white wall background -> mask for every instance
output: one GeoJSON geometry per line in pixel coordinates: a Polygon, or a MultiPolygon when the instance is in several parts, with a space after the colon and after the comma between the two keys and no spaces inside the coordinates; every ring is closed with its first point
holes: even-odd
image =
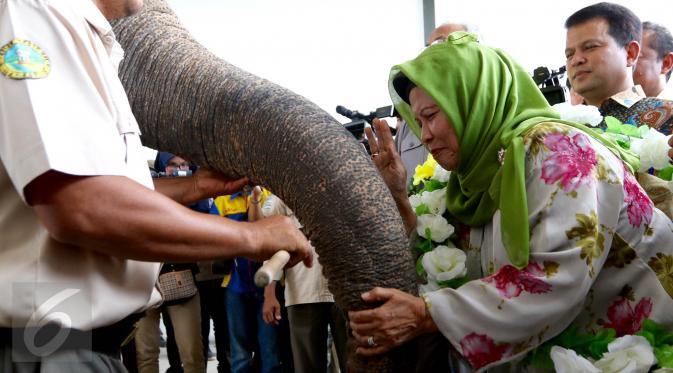
{"type": "MultiPolygon", "coordinates": [[[[422,0],[168,0],[184,24],[198,40],[217,55],[242,68],[286,87],[312,100],[341,122],[349,121],[335,113],[334,107],[340,105],[364,112],[389,104],[387,81],[390,67],[413,57],[423,49],[422,0]]],[[[436,20],[438,24],[444,21],[468,22],[478,26],[487,44],[499,47],[509,52],[529,71],[540,65],[557,68],[564,64],[565,31],[563,24],[566,18],[575,11],[594,2],[586,0],[491,1],[479,0],[467,1],[435,0],[436,20]]],[[[655,21],[673,30],[673,2],[660,0],[616,0],[630,8],[643,20],[655,21]]]]}

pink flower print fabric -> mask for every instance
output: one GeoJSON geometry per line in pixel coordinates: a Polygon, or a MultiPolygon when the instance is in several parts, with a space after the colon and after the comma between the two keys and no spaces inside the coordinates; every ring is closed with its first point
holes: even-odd
{"type": "Polygon", "coordinates": [[[649,225],[651,222],[653,211],[653,204],[642,188],[638,183],[632,174],[624,169],[624,189],[625,193],[624,200],[627,206],[627,210],[629,222],[633,227],[640,227],[643,222],[649,225]]]}
{"type": "Polygon", "coordinates": [[[569,192],[577,190],[580,186],[593,180],[592,174],[597,162],[596,154],[587,137],[582,133],[576,133],[572,135],[567,135],[560,133],[553,133],[545,137],[544,142],[545,146],[550,150],[548,157],[543,162],[541,176],[545,183],[552,184],[558,182],[565,192],[569,192]]]}
{"type": "Polygon", "coordinates": [[[643,321],[650,316],[654,302],[649,298],[643,298],[633,307],[627,298],[621,297],[609,307],[607,314],[609,322],[602,324],[606,328],[614,328],[618,337],[626,335],[633,335],[641,329],[643,321]]]}
{"type": "Polygon", "coordinates": [[[497,288],[501,295],[508,299],[518,297],[523,291],[535,294],[546,293],[551,291],[551,285],[540,278],[546,278],[544,270],[538,263],[532,262],[523,270],[519,270],[511,265],[504,266],[496,273],[483,279],[484,282],[494,285],[497,288]]]}
{"type": "Polygon", "coordinates": [[[475,369],[478,369],[485,366],[490,363],[500,360],[504,357],[509,349],[509,345],[504,343],[502,344],[496,344],[493,339],[486,335],[474,333],[470,333],[461,340],[460,343],[463,355],[475,369]]]}

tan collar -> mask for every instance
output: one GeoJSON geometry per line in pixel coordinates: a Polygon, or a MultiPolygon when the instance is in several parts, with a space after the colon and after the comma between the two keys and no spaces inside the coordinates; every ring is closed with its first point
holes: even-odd
{"type": "Polygon", "coordinates": [[[626,108],[629,108],[644,98],[646,98],[646,96],[640,85],[636,85],[612,96],[610,98],[626,108]]]}
{"type": "Polygon", "coordinates": [[[83,16],[92,28],[98,34],[115,66],[118,66],[123,57],[124,53],[122,48],[117,41],[113,31],[112,26],[92,0],[75,0],[74,2],[82,6],[76,6],[76,8],[80,10],[83,16]]]}

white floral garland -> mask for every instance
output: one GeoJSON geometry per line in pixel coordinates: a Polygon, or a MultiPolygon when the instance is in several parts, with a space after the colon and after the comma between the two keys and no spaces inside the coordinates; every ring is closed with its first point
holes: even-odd
{"type": "MultiPolygon", "coordinates": [[[[645,337],[634,335],[626,335],[616,339],[608,344],[608,350],[598,361],[592,361],[579,355],[573,350],[557,346],[551,348],[550,356],[554,364],[555,371],[558,373],[616,373],[621,372],[644,373],[649,372],[651,367],[658,363],[654,353],[653,348],[645,337]]],[[[673,372],[672,368],[659,368],[653,372],[656,373],[673,372]]]]}
{"type": "MultiPolygon", "coordinates": [[[[637,129],[633,128],[630,135],[617,133],[605,132],[604,135],[611,137],[621,145],[629,149],[640,158],[641,164],[639,171],[646,172],[650,169],[660,171],[671,166],[669,162],[668,150],[670,149],[668,141],[671,136],[667,136],[652,128],[643,126],[637,129]]],[[[571,105],[568,103],[560,103],[552,106],[559,113],[562,120],[570,121],[586,125],[590,127],[596,127],[602,123],[605,119],[600,113],[597,107],[589,105],[571,105]]]]}
{"type": "Polygon", "coordinates": [[[413,193],[409,197],[410,203],[417,215],[417,222],[416,231],[419,237],[424,239],[425,247],[432,246],[431,250],[420,250],[419,256],[417,260],[417,272],[427,280],[426,284],[420,286],[420,292],[424,293],[455,285],[451,282],[465,277],[467,270],[465,265],[466,259],[465,253],[456,247],[449,237],[454,233],[455,229],[444,216],[446,212],[447,198],[447,185],[451,172],[444,170],[429,154],[426,162],[416,167],[412,189],[413,193]]]}

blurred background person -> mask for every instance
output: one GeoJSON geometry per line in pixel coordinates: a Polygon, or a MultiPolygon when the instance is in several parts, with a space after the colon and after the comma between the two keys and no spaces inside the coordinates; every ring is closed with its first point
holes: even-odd
{"type": "MultiPolygon", "coordinates": [[[[327,286],[327,280],[322,274],[322,267],[315,256],[313,267],[298,266],[285,270],[285,290],[284,295],[288,321],[294,369],[296,373],[327,372],[347,372],[347,358],[346,353],[347,331],[346,321],[342,311],[336,304],[327,286]],[[328,338],[330,330],[337,359],[332,358],[328,365],[328,338]]],[[[272,325],[278,325],[283,321],[282,306],[276,296],[276,282],[272,282],[265,291],[264,310],[264,321],[272,325]]],[[[277,215],[281,215],[291,217],[299,229],[301,225],[292,212],[281,199],[274,195],[270,195],[261,207],[255,207],[258,211],[250,216],[262,218],[277,215]]]]}
{"type": "Polygon", "coordinates": [[[634,83],[640,85],[645,93],[647,97],[656,97],[669,100],[673,99],[673,90],[667,87],[673,68],[673,37],[668,29],[658,24],[651,22],[642,22],[642,29],[643,31],[642,36],[641,49],[637,64],[633,75],[634,83]]]}

